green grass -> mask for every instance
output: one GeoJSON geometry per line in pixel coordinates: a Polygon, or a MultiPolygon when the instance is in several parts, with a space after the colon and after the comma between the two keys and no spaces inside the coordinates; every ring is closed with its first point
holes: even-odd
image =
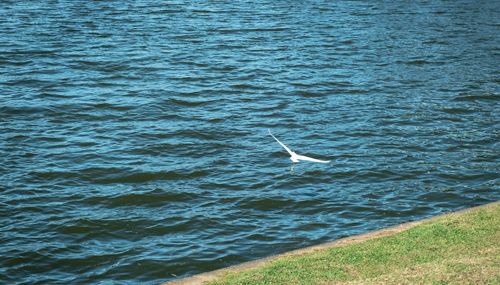
{"type": "Polygon", "coordinates": [[[445,216],[421,224],[402,232],[392,235],[343,246],[329,248],[293,256],[281,257],[256,268],[240,271],[230,271],[208,284],[375,284],[500,284],[500,204],[497,203],[487,207],[445,216]]]}

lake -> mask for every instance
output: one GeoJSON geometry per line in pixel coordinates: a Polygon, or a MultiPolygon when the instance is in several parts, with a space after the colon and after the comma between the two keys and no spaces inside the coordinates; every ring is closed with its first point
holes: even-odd
{"type": "Polygon", "coordinates": [[[116,284],[159,283],[381,228],[498,200],[500,196],[500,2],[494,1],[84,1],[3,1],[0,5],[0,260],[0,284],[116,284]],[[301,162],[292,170],[288,153],[268,134],[268,129],[295,152],[332,162],[328,164],[301,162]]]}

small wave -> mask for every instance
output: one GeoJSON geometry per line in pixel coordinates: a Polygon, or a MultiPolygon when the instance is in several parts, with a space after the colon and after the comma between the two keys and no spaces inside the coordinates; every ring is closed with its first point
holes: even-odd
{"type": "Polygon", "coordinates": [[[198,186],[202,189],[217,190],[225,189],[223,190],[233,190],[231,191],[245,190],[246,188],[241,185],[237,184],[219,183],[214,182],[210,182],[208,183],[204,183],[198,186]]]}
{"type": "MultiPolygon", "coordinates": [[[[175,132],[175,136],[180,137],[192,138],[209,141],[215,141],[219,142],[226,139],[230,139],[236,137],[244,137],[252,134],[251,132],[244,130],[222,130],[218,129],[204,130],[199,130],[187,129],[185,130],[180,130],[175,132]]],[[[218,147],[222,147],[224,145],[219,143],[218,147]]]]}
{"type": "Polygon", "coordinates": [[[17,79],[9,81],[4,82],[2,83],[8,86],[30,86],[39,87],[48,84],[52,83],[52,82],[48,80],[44,80],[29,78],[30,79],[26,78],[27,79],[17,79]]]}
{"type": "Polygon", "coordinates": [[[256,28],[228,29],[210,29],[209,32],[215,32],[223,34],[229,34],[246,33],[250,33],[271,32],[279,32],[288,30],[291,28],[285,27],[276,27],[274,28],[256,28]]]}
{"type": "Polygon", "coordinates": [[[309,91],[305,91],[299,90],[301,91],[297,91],[296,94],[302,97],[309,98],[321,97],[325,97],[326,95],[325,93],[321,93],[309,91]]]}
{"type": "Polygon", "coordinates": [[[490,93],[484,92],[486,93],[480,92],[471,92],[469,93],[462,93],[457,96],[452,100],[457,101],[481,101],[485,100],[490,101],[488,100],[496,101],[500,99],[500,95],[494,93],[490,93]]]}
{"type": "Polygon", "coordinates": [[[373,179],[378,180],[388,180],[395,179],[401,176],[401,173],[397,173],[393,171],[389,170],[385,170],[384,169],[380,170],[371,170],[357,171],[355,178],[361,180],[365,179],[371,181],[373,181],[373,179]]]}
{"type": "Polygon", "coordinates": [[[345,90],[341,93],[352,94],[369,94],[370,92],[370,90],[362,89],[349,89],[345,90]]]}
{"type": "Polygon", "coordinates": [[[248,84],[243,84],[239,83],[241,84],[235,84],[230,86],[231,88],[236,89],[244,90],[245,89],[260,89],[262,88],[256,85],[248,84]]]}
{"type": "Polygon", "coordinates": [[[262,211],[270,211],[283,210],[292,207],[296,204],[294,200],[289,199],[259,198],[247,198],[237,203],[237,207],[245,209],[252,209],[262,211]]]}
{"type": "Polygon", "coordinates": [[[42,107],[22,106],[0,106],[0,113],[10,115],[26,115],[39,114],[44,114],[52,111],[52,109],[48,107],[42,107]]]}
{"type": "Polygon", "coordinates": [[[95,182],[104,184],[121,183],[143,183],[152,181],[165,180],[173,180],[190,179],[202,177],[207,176],[210,172],[203,170],[196,170],[189,172],[172,171],[162,172],[147,172],[124,175],[106,178],[96,178],[95,182]]]}
{"type": "Polygon", "coordinates": [[[173,98],[172,98],[167,101],[169,102],[180,106],[189,107],[197,107],[206,105],[211,103],[214,101],[200,100],[199,101],[189,100],[189,101],[184,99],[184,100],[173,98]]]}
{"type": "Polygon", "coordinates": [[[34,172],[31,172],[30,175],[36,177],[40,179],[48,180],[69,179],[80,178],[81,176],[77,173],[73,172],[59,171],[38,171],[34,172]]]}
{"type": "Polygon", "coordinates": [[[441,45],[450,45],[450,42],[446,41],[442,39],[429,39],[431,40],[424,41],[423,44],[434,45],[434,44],[441,45]]]}
{"type": "Polygon", "coordinates": [[[430,61],[423,59],[413,59],[415,60],[401,61],[397,61],[395,62],[399,64],[414,65],[422,65],[439,64],[445,64],[445,62],[434,61],[430,61]]]}
{"type": "Polygon", "coordinates": [[[134,108],[133,106],[120,105],[108,103],[95,103],[97,104],[93,104],[89,105],[90,107],[98,109],[107,109],[121,111],[126,111],[130,110],[134,108]]]}
{"type": "Polygon", "coordinates": [[[29,60],[13,60],[6,58],[0,58],[0,65],[5,66],[11,65],[14,66],[20,66],[29,65],[33,63],[33,61],[29,60]]]}
{"type": "MultiPolygon", "coordinates": [[[[441,108],[440,111],[450,114],[464,114],[473,113],[475,110],[469,108],[451,107],[444,107],[446,108],[441,108]]],[[[460,118],[455,118],[457,119],[459,120],[460,118]]],[[[452,119],[456,119],[454,118],[452,118],[452,119]]]]}
{"type": "Polygon", "coordinates": [[[104,204],[109,207],[132,206],[146,206],[150,207],[157,206],[162,206],[169,202],[188,202],[199,198],[199,195],[193,193],[173,192],[167,192],[161,189],[155,189],[148,192],[119,194],[114,196],[99,196],[86,199],[82,202],[93,205],[104,204]]]}
{"type": "Polygon", "coordinates": [[[143,183],[152,181],[167,180],[176,180],[197,178],[206,176],[210,173],[204,170],[184,171],[179,170],[175,171],[147,172],[135,173],[130,174],[130,170],[115,168],[91,168],[78,171],[57,171],[35,172],[30,173],[31,175],[40,179],[49,180],[77,180],[102,184],[125,183],[125,184],[132,183],[143,183]]]}
{"type": "MultiPolygon", "coordinates": [[[[183,157],[192,155],[194,157],[200,157],[214,153],[230,147],[229,145],[214,142],[210,143],[205,143],[205,147],[199,149],[199,145],[195,143],[179,142],[175,143],[166,143],[154,145],[148,145],[128,150],[134,154],[145,155],[160,156],[166,153],[170,153],[174,156],[179,157],[183,157]]],[[[224,162],[222,159],[221,161],[223,164],[224,162]]],[[[156,135],[151,137],[157,137],[156,135]]]]}
{"type": "Polygon", "coordinates": [[[431,192],[418,195],[418,199],[421,201],[429,201],[434,205],[441,205],[444,203],[448,203],[452,204],[462,200],[466,198],[457,193],[444,191],[434,191],[436,192],[431,192]]]}

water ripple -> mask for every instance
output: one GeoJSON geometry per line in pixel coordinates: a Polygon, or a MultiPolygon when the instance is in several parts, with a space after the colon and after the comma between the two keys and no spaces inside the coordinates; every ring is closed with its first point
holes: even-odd
{"type": "Polygon", "coordinates": [[[261,0],[247,3],[214,1],[155,3],[148,1],[61,1],[42,2],[10,1],[0,4],[0,209],[0,280],[10,284],[39,283],[59,284],[116,282],[127,284],[161,282],[432,215],[499,200],[499,133],[498,4],[494,1],[376,3],[317,1],[302,3],[261,0]],[[292,173],[287,153],[267,134],[267,128],[297,152],[333,161],[326,165],[299,163],[292,173]]]}

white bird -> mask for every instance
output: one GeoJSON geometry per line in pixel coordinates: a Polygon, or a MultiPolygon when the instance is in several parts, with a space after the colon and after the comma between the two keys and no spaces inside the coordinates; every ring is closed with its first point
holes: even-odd
{"type": "Polygon", "coordinates": [[[271,133],[269,129],[268,130],[269,134],[289,153],[291,157],[289,158],[293,161],[292,162],[296,163],[300,161],[301,160],[314,162],[323,163],[329,163],[330,161],[331,160],[325,161],[326,160],[321,160],[309,157],[303,155],[299,155],[294,152],[281,142],[271,133]]]}

